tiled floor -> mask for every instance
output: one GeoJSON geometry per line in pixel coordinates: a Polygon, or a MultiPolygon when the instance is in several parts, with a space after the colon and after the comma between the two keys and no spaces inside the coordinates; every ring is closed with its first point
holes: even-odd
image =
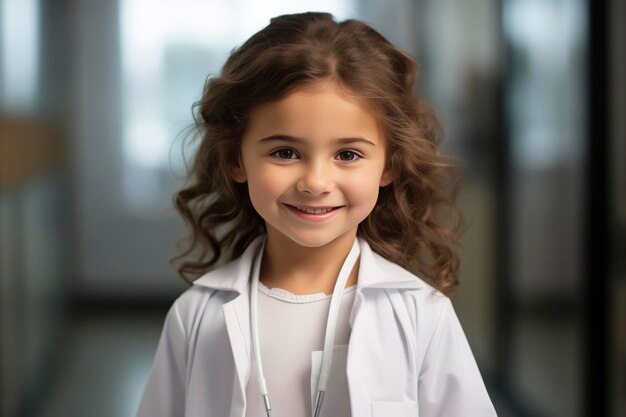
{"type": "Polygon", "coordinates": [[[114,312],[113,314],[87,314],[72,323],[66,353],[60,368],[62,372],[53,378],[50,388],[43,401],[37,417],[127,417],[134,416],[154,355],[164,316],[159,314],[131,313],[114,312]]]}

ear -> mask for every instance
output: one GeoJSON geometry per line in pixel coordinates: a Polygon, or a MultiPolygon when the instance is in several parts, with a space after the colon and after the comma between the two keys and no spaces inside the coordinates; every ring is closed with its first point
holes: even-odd
{"type": "Polygon", "coordinates": [[[238,160],[233,164],[230,171],[230,175],[233,180],[234,181],[238,183],[245,183],[247,180],[247,175],[241,159],[241,156],[239,156],[238,160]]]}
{"type": "Polygon", "coordinates": [[[382,174],[380,181],[379,187],[384,187],[388,185],[393,181],[393,177],[394,177],[390,169],[386,168],[385,169],[382,174]]]}

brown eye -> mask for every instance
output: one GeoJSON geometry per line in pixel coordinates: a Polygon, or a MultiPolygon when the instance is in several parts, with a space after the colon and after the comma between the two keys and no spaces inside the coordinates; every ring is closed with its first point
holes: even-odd
{"type": "Polygon", "coordinates": [[[273,155],[280,159],[295,159],[296,155],[294,151],[290,149],[281,149],[274,152],[273,155]]]}
{"type": "Polygon", "coordinates": [[[352,151],[343,151],[338,154],[339,159],[343,161],[354,161],[360,158],[360,157],[356,152],[352,151]]]}

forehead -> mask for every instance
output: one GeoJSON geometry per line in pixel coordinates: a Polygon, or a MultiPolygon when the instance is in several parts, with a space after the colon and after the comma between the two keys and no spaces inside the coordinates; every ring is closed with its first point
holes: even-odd
{"type": "Polygon", "coordinates": [[[336,86],[330,83],[317,83],[313,85],[298,89],[279,100],[262,104],[253,109],[251,113],[249,128],[244,138],[260,138],[274,134],[282,134],[296,136],[305,139],[330,139],[344,137],[364,136],[376,143],[382,141],[381,131],[376,114],[362,101],[350,96],[336,86]]]}

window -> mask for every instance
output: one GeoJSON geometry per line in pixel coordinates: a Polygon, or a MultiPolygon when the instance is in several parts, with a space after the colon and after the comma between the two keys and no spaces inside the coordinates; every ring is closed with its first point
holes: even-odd
{"type": "Polygon", "coordinates": [[[1,53],[0,62],[0,92],[2,99],[2,109],[12,113],[35,113],[37,100],[39,59],[39,0],[1,0],[0,5],[0,32],[1,42],[0,49],[1,53]]]}

